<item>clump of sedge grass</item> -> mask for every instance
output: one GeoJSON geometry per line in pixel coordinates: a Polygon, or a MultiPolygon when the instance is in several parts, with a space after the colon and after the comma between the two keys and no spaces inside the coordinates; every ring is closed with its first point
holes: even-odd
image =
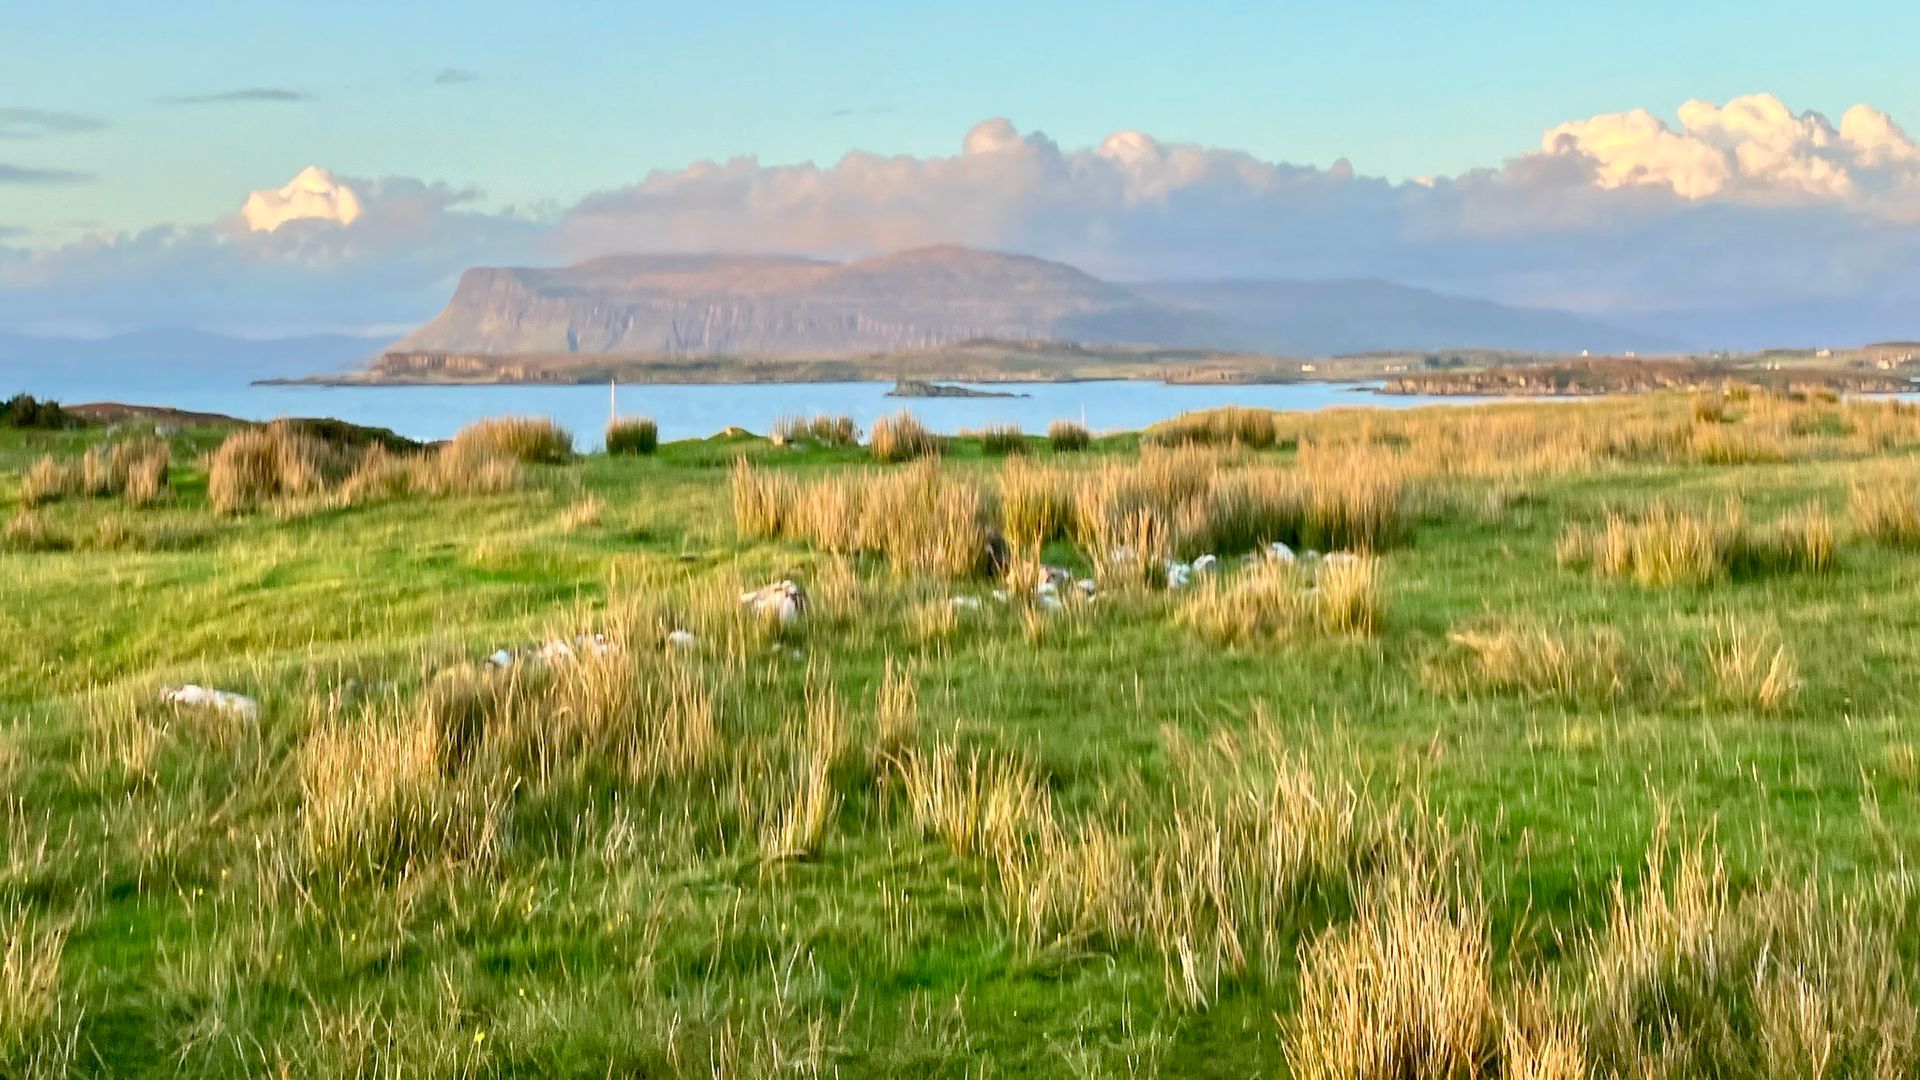
{"type": "Polygon", "coordinates": [[[988,454],[1001,456],[1026,453],[1027,443],[1024,434],[1018,425],[1010,424],[988,426],[978,433],[984,452],[988,454]]]}
{"type": "Polygon", "coordinates": [[[1019,549],[1036,549],[1046,543],[1066,536],[1074,519],[1075,501],[1075,484],[1072,476],[1064,471],[1013,461],[1000,474],[1000,503],[1002,528],[1010,544],[1019,549]]]}
{"type": "Polygon", "coordinates": [[[398,711],[327,721],[309,737],[300,755],[301,841],[309,869],[351,879],[402,875],[429,865],[470,865],[484,863],[499,853],[502,804],[497,794],[453,784],[443,772],[447,757],[445,734],[428,711],[398,711]]]}
{"type": "Polygon", "coordinates": [[[231,433],[215,452],[208,474],[208,495],[215,511],[225,514],[241,513],[275,499],[319,494],[348,471],[343,453],[289,423],[278,421],[263,428],[248,428],[231,433]]]}
{"type": "Polygon", "coordinates": [[[1767,530],[1750,527],[1736,508],[1725,508],[1717,513],[1698,513],[1661,503],[1636,518],[1612,511],[1598,529],[1569,528],[1558,543],[1557,556],[1561,565],[1592,568],[1597,574],[1631,579],[1645,585],[1702,584],[1727,577],[1781,571],[1823,572],[1832,566],[1835,544],[1834,528],[1822,509],[1814,505],[1783,518],[1767,530]]]}
{"type": "Polygon", "coordinates": [[[1051,799],[1036,773],[1022,761],[1006,755],[977,751],[961,754],[954,746],[947,745],[905,756],[897,768],[912,818],[924,832],[945,842],[957,854],[993,857],[1011,850],[1023,837],[1051,815],[1051,799]]]}
{"type": "Polygon", "coordinates": [[[42,455],[22,478],[19,490],[19,502],[23,508],[32,509],[79,491],[79,475],[51,455],[42,455]]]}
{"type": "Polygon", "coordinates": [[[1726,573],[1728,553],[1732,550],[1732,533],[1726,518],[1711,518],[1661,504],[1637,519],[1611,512],[1598,530],[1569,530],[1561,539],[1557,553],[1561,565],[1588,566],[1603,576],[1627,577],[1646,585],[1702,583],[1717,579],[1726,573]]]}
{"type": "Polygon", "coordinates": [[[1255,449],[1268,449],[1278,441],[1277,415],[1271,410],[1229,406],[1221,408],[1187,413],[1152,426],[1143,435],[1144,441],[1160,445],[1237,445],[1255,449]]]}
{"type": "Polygon", "coordinates": [[[584,528],[590,528],[600,523],[603,510],[602,500],[596,495],[588,494],[576,500],[560,517],[560,526],[563,531],[574,532],[584,528]]]}
{"type": "Polygon", "coordinates": [[[105,445],[97,444],[88,448],[82,458],[77,486],[80,492],[93,497],[108,497],[125,494],[134,505],[144,505],[154,501],[165,484],[170,448],[164,440],[137,437],[105,445]]]}
{"type": "Polygon", "coordinates": [[[478,444],[455,441],[414,453],[393,453],[378,445],[369,448],[336,492],[340,503],[351,505],[409,496],[432,497],[498,494],[517,488],[522,478],[519,461],[478,444]]]}
{"type": "Polygon", "coordinates": [[[1875,486],[1857,484],[1851,489],[1849,505],[1850,518],[1855,529],[1881,543],[1897,548],[1920,548],[1920,488],[1908,483],[1889,483],[1875,486]]]}
{"type": "Polygon", "coordinates": [[[1800,684],[1793,654],[1774,632],[1757,630],[1735,621],[1720,628],[1707,645],[1708,658],[1719,696],[1728,701],[1748,706],[1763,712],[1776,712],[1796,694],[1800,684]]]}
{"type": "Polygon", "coordinates": [[[1617,882],[1607,929],[1592,942],[1582,993],[1590,1055],[1628,1075],[1719,1076],[1907,1076],[1920,1064],[1915,1005],[1899,955],[1867,903],[1825,901],[1810,890],[1775,887],[1736,900],[1720,857],[1697,848],[1684,853],[1677,871],[1668,875],[1664,852],[1656,846],[1636,897],[1617,882]]]}
{"type": "Polygon", "coordinates": [[[902,411],[875,421],[869,437],[870,447],[875,460],[884,463],[896,463],[938,453],[938,441],[910,411],[902,411]]]}
{"type": "Polygon", "coordinates": [[[623,417],[609,421],[604,434],[606,451],[610,455],[649,455],[654,453],[658,446],[658,424],[650,418],[640,417],[623,417]]]}
{"type": "Polygon", "coordinates": [[[1286,562],[1262,562],[1237,575],[1217,577],[1195,589],[1179,608],[1177,619],[1207,639],[1224,645],[1281,641],[1305,632],[1360,637],[1377,632],[1384,607],[1385,582],[1377,559],[1369,556],[1347,556],[1306,571],[1286,562]]]}
{"type": "Polygon", "coordinates": [[[465,426],[454,436],[453,444],[460,452],[480,456],[505,456],[529,464],[561,464],[571,460],[573,453],[572,434],[548,417],[508,416],[480,420],[465,426]]]}
{"type": "Polygon", "coordinates": [[[1049,445],[1053,451],[1060,453],[1084,451],[1090,447],[1092,439],[1091,432],[1083,425],[1069,420],[1055,420],[1049,425],[1048,432],[1049,445]]]}
{"type": "Polygon", "coordinates": [[[1465,676],[1469,682],[1502,692],[1569,701],[1609,700],[1624,688],[1625,652],[1622,638],[1609,627],[1578,631],[1541,624],[1522,624],[1457,630],[1448,636],[1465,656],[1465,676]]]}
{"type": "Polygon", "coordinates": [[[1301,999],[1299,1013],[1288,1026],[1288,1059],[1294,1076],[1310,1080],[1468,1080],[1490,1074],[1500,1046],[1500,1031],[1489,978],[1490,948],[1478,917],[1456,917],[1408,875],[1395,875],[1366,898],[1356,922],[1326,934],[1304,949],[1300,964],[1301,999]]]}
{"type": "Polygon", "coordinates": [[[130,456],[125,466],[125,478],[122,489],[126,501],[137,508],[157,503],[167,489],[170,449],[167,443],[155,440],[130,456]]]}
{"type": "Polygon", "coordinates": [[[1810,573],[1824,573],[1832,569],[1836,550],[1836,530],[1825,509],[1817,504],[1809,504],[1803,508],[1784,516],[1767,531],[1752,542],[1759,561],[1767,567],[1810,573]]]}
{"type": "Polygon", "coordinates": [[[833,786],[834,769],[846,747],[846,722],[842,702],[828,689],[810,683],[807,696],[807,738],[788,797],[762,833],[762,850],[769,860],[803,859],[817,853],[840,804],[840,796],[833,786]]]}
{"type": "MultiPolygon", "coordinates": [[[[919,726],[919,712],[917,688],[910,670],[889,654],[881,682],[875,692],[873,708],[875,726],[874,745],[877,762],[898,761],[916,742],[919,726]]],[[[950,603],[937,605],[951,615],[954,609],[950,603]]]]}
{"type": "Polygon", "coordinates": [[[10,902],[0,912],[0,994],[0,1066],[11,1065],[17,1053],[28,1047],[53,1019],[59,1006],[60,970],[68,933],[63,925],[51,925],[25,908],[10,902]]]}
{"type": "Polygon", "coordinates": [[[844,414],[835,416],[817,414],[811,417],[793,415],[777,417],[769,439],[776,445],[799,445],[810,444],[827,447],[846,447],[858,445],[860,432],[852,417],[844,414]]]}
{"type": "Polygon", "coordinates": [[[987,525],[992,513],[986,495],[977,485],[945,474],[933,459],[905,470],[831,476],[804,485],[774,470],[762,470],[742,460],[734,467],[732,490],[736,526],[747,536],[800,538],[833,553],[872,552],[882,554],[896,571],[950,578],[976,577],[988,568],[990,553],[987,525]]]}
{"type": "Polygon", "coordinates": [[[0,530],[0,545],[9,550],[24,552],[42,552],[63,550],[71,546],[70,540],[51,526],[37,509],[23,508],[9,518],[4,528],[0,530]]]}
{"type": "Polygon", "coordinates": [[[124,496],[131,506],[145,506],[157,501],[167,486],[170,445],[164,440],[136,437],[109,444],[89,446],[78,463],[65,465],[50,455],[43,455],[22,478],[19,494],[21,506],[31,509],[66,496],[84,495],[98,498],[124,496]]]}
{"type": "Polygon", "coordinates": [[[742,455],[732,469],[730,487],[734,521],[742,536],[765,539],[776,538],[785,533],[801,488],[792,477],[780,471],[756,468],[742,455]]]}

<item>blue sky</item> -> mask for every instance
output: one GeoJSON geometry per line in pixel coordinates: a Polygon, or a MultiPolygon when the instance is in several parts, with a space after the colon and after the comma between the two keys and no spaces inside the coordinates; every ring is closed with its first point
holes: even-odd
{"type": "Polygon", "coordinates": [[[0,141],[0,163],[91,173],[91,184],[0,187],[0,224],[51,236],[211,218],[312,163],[354,176],[408,175],[483,190],[487,206],[560,204],[695,160],[756,153],[763,162],[832,161],[852,147],[912,155],[949,154],[976,120],[1001,115],[1068,145],[1090,145],[1115,129],[1138,128],[1167,139],[1241,148],[1263,159],[1323,166],[1345,156],[1363,173],[1397,179],[1497,165],[1561,121],[1640,106],[1668,116],[1682,100],[1771,91],[1799,108],[1834,113],[1865,100],[1898,117],[1920,117],[1920,80],[1911,77],[1911,43],[1920,39],[1920,4],[1734,4],[1308,3],[635,4],[602,0],[444,5],[337,0],[315,4],[6,2],[0,104],[97,116],[105,127],[57,138],[0,141]],[[294,102],[159,103],[244,89],[284,89],[308,96],[294,102]],[[469,82],[436,84],[444,68],[472,73],[469,82]]]}
{"type": "Polygon", "coordinates": [[[1920,334],[1920,139],[1920,80],[1911,76],[1920,5],[1834,0],[1816,7],[1759,0],[1736,4],[1041,2],[636,4],[606,0],[268,3],[0,0],[0,330],[101,333],[165,323],[261,334],[329,329],[384,333],[430,318],[468,266],[560,263],[617,252],[745,252],[854,257],[928,243],[959,243],[1056,258],[1119,280],[1195,277],[1378,278],[1515,304],[1566,309],[1654,330],[1709,322],[1738,331],[1712,341],[1847,340],[1920,334]]]}

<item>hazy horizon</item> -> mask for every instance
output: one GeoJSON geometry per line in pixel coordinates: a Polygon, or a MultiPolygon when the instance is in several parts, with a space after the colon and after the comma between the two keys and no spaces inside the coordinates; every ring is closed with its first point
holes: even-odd
{"type": "Polygon", "coordinates": [[[1832,4],[1816,26],[1786,7],[1752,7],[1740,21],[1637,4],[1591,15],[1488,4],[1456,17],[1398,4],[1309,14],[1208,4],[1173,12],[1138,6],[912,12],[845,10],[808,19],[769,5],[698,14],[581,3],[539,12],[483,3],[459,21],[357,3],[265,16],[233,3],[160,14],[85,4],[10,16],[9,67],[21,76],[0,98],[0,331],[92,337],[153,327],[186,327],[250,337],[326,332],[381,337],[430,318],[468,266],[558,265],[605,254],[647,252],[801,254],[844,259],[945,242],[1056,259],[1112,281],[1370,279],[1586,317],[1703,347],[1847,344],[1920,334],[1920,145],[1902,128],[1920,109],[1899,45],[1920,18],[1866,4],[1832,4]]]}

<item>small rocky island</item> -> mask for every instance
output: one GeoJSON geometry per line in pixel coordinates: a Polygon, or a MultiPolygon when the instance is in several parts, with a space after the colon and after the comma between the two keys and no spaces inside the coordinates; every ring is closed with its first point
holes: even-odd
{"type": "Polygon", "coordinates": [[[963,386],[918,380],[905,379],[899,380],[886,396],[905,398],[1025,398],[1028,394],[976,389],[963,386]]]}

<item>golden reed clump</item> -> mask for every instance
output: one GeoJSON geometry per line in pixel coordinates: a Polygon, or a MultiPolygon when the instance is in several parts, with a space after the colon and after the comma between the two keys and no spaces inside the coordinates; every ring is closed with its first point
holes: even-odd
{"type": "Polygon", "coordinates": [[[508,416],[475,421],[456,433],[452,444],[461,452],[473,456],[504,456],[526,464],[561,464],[571,460],[573,453],[572,434],[548,417],[508,416]]]}
{"type": "Polygon", "coordinates": [[[870,449],[875,460],[884,463],[897,463],[939,453],[939,442],[910,411],[903,411],[875,421],[869,436],[870,449]]]}

